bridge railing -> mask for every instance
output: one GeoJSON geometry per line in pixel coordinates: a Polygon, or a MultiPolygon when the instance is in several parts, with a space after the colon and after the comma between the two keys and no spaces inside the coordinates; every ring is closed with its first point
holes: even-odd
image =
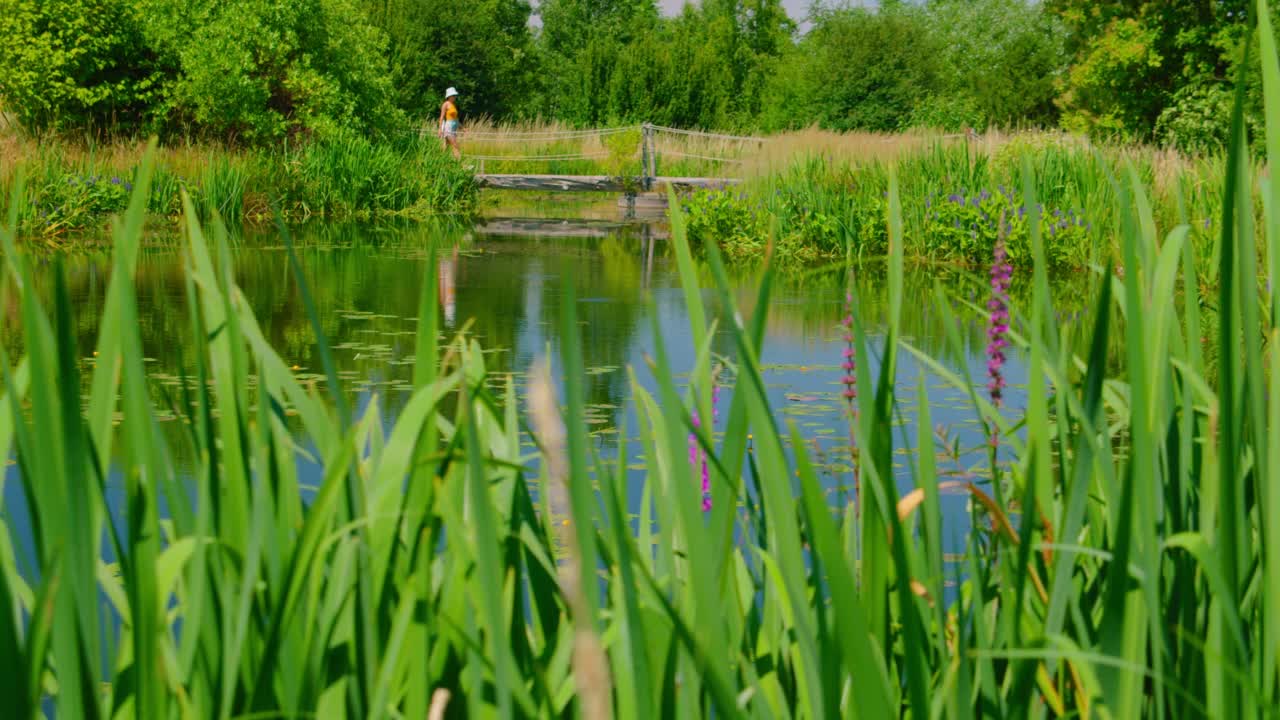
{"type": "MultiPolygon", "coordinates": [[[[638,125],[580,129],[554,128],[543,130],[497,129],[483,128],[462,131],[459,136],[463,157],[475,163],[477,171],[483,175],[489,165],[516,163],[522,165],[555,167],[580,162],[613,166],[610,174],[616,174],[618,163],[636,162],[634,180],[646,191],[664,171],[665,160],[686,161],[684,168],[694,167],[699,170],[685,174],[703,174],[710,169],[721,176],[730,168],[738,169],[768,142],[767,138],[686,129],[643,123],[638,125]],[[616,142],[623,133],[639,135],[637,147],[630,152],[619,152],[616,142]],[[511,148],[514,152],[494,151],[500,148],[511,148]]],[[[424,140],[431,138],[428,125],[414,131],[424,140]]]]}

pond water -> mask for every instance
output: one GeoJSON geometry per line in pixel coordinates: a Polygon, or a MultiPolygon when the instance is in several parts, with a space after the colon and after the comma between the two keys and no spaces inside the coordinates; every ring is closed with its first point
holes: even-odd
{"type": "MultiPolygon", "coordinates": [[[[696,352],[675,267],[661,222],[632,222],[568,208],[563,219],[546,207],[522,217],[487,217],[473,227],[308,226],[295,230],[298,253],[342,377],[361,411],[374,406],[389,424],[409,397],[420,286],[428,272],[438,277],[445,335],[464,329],[487,349],[490,369],[512,376],[523,400],[524,374],[536,360],[549,352],[554,374],[559,380],[560,308],[568,279],[575,284],[586,372],[587,421],[603,457],[626,464],[636,476],[630,486],[636,506],[642,484],[637,457],[617,458],[619,434],[637,426],[631,405],[628,367],[649,390],[657,389],[644,358],[654,349],[654,316],[676,373],[690,371],[696,352]],[[434,244],[439,258],[429,267],[427,249],[434,244]]],[[[768,330],[761,359],[777,419],[797,424],[832,491],[850,482],[845,411],[840,392],[845,271],[834,268],[779,277],[768,309],[768,330]]],[[[263,329],[282,357],[302,374],[322,372],[314,338],[283,244],[276,232],[249,232],[237,240],[233,253],[236,276],[263,329]]],[[[137,272],[143,343],[157,387],[175,389],[190,372],[179,363],[193,358],[182,344],[189,334],[181,256],[175,242],[157,242],[144,249],[137,272]]],[[[985,301],[984,275],[917,266],[907,271],[903,323],[907,341],[985,384],[985,321],[976,311],[962,308],[962,357],[950,352],[932,307],[935,286],[944,287],[957,303],[985,301]]],[[[917,387],[922,377],[937,431],[962,452],[940,463],[940,471],[962,474],[986,462],[982,438],[967,396],[926,371],[910,353],[901,353],[898,374],[903,422],[894,429],[897,448],[915,447],[917,387]]],[[[107,284],[108,253],[63,257],[74,304],[74,320],[81,354],[88,355],[96,340],[98,316],[107,284]]],[[[886,289],[877,271],[869,268],[855,272],[856,299],[867,322],[878,323],[884,312],[886,289]]],[[[1007,412],[1018,415],[1025,401],[1026,371],[1016,352],[1008,365],[1007,412]]],[[[954,540],[968,527],[963,495],[944,496],[945,535],[954,540]]],[[[744,270],[735,280],[736,300],[745,317],[752,314],[757,284],[752,273],[744,270]]],[[[19,352],[17,304],[6,299],[3,339],[11,353],[19,352]]],[[[721,328],[712,342],[716,352],[732,362],[737,354],[731,336],[721,328]]],[[[904,491],[912,487],[907,450],[900,449],[899,483],[904,491]]],[[[13,509],[20,484],[5,482],[5,509],[13,509]]],[[[884,340],[873,325],[873,355],[879,356],[884,340]]]]}

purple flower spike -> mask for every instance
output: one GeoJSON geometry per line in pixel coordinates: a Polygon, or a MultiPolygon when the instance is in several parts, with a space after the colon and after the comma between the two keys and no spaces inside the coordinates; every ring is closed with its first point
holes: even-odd
{"type": "MultiPolygon", "coordinates": [[[[701,448],[698,443],[696,434],[692,432],[688,435],[689,443],[689,462],[692,467],[700,469],[701,478],[701,507],[704,512],[709,512],[713,507],[709,475],[709,466],[701,448]]],[[[719,393],[719,386],[713,373],[712,398],[712,410],[713,430],[715,421],[719,419],[718,403],[719,393]]],[[[692,421],[695,428],[701,428],[700,418],[695,408],[692,415],[692,421]]]]}
{"type": "MultiPolygon", "coordinates": [[[[1002,406],[1004,389],[1006,385],[1003,373],[1003,367],[1006,361],[1005,350],[1008,346],[1009,321],[1008,296],[1012,273],[1012,266],[1008,261],[1003,237],[999,237],[995,245],[990,273],[991,296],[988,302],[989,318],[987,354],[988,388],[993,405],[998,409],[1002,406]]],[[[992,437],[993,448],[998,442],[998,430],[994,430],[992,437]]]]}
{"type": "Polygon", "coordinates": [[[848,405],[849,418],[856,417],[856,366],[855,351],[853,343],[853,316],[852,311],[853,297],[851,292],[847,292],[845,299],[845,313],[842,323],[844,343],[842,369],[845,373],[840,382],[844,387],[842,394],[848,405]]]}

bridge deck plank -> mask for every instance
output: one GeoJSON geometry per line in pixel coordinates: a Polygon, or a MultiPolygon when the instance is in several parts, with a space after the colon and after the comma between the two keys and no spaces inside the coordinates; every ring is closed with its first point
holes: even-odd
{"type": "MultiPolygon", "coordinates": [[[[476,178],[481,187],[522,190],[535,190],[577,192],[621,192],[637,188],[641,182],[641,178],[624,178],[609,176],[510,174],[477,174],[476,178]]],[[[728,178],[656,177],[654,181],[655,185],[673,185],[687,187],[720,188],[739,183],[738,179],[728,178]]]]}

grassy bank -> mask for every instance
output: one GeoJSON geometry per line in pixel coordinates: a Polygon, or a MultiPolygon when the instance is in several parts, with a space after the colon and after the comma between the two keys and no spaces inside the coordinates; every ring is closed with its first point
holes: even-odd
{"type": "MultiPolygon", "coordinates": [[[[1148,189],[1153,219],[1160,228],[1188,224],[1194,250],[1209,262],[1214,251],[1217,229],[1211,224],[1221,206],[1225,156],[1188,157],[1169,151],[1138,147],[1098,146],[1067,135],[1040,133],[986,136],[972,141],[922,137],[901,144],[882,143],[878,153],[866,142],[844,147],[829,141],[825,147],[815,132],[812,152],[799,151],[788,160],[782,154],[751,170],[743,184],[725,191],[696,191],[683,199],[693,237],[699,241],[716,239],[730,258],[760,260],[770,239],[783,260],[810,262],[843,258],[847,251],[868,258],[885,254],[889,235],[884,219],[890,164],[897,168],[903,200],[905,251],[908,256],[967,264],[987,262],[998,237],[1004,236],[1014,264],[1029,265],[1031,234],[1020,179],[1022,159],[1028,159],[1039,181],[1040,231],[1046,239],[1046,259],[1052,266],[1071,269],[1122,258],[1117,236],[1127,201],[1122,182],[1132,170],[1148,189]]],[[[1261,198],[1255,198],[1256,219],[1261,219],[1261,198]]]]}
{"type": "MultiPolygon", "coordinates": [[[[230,222],[260,222],[272,220],[274,204],[289,221],[363,219],[382,217],[422,218],[443,214],[467,214],[476,207],[478,195],[471,172],[443,153],[437,144],[404,140],[377,142],[351,135],[325,141],[271,150],[239,150],[211,145],[180,145],[162,148],[158,153],[152,193],[147,206],[148,214],[176,219],[182,214],[181,193],[186,191],[203,219],[215,211],[230,222]]],[[[37,142],[13,136],[0,140],[4,147],[0,168],[0,188],[10,191],[20,171],[25,177],[24,194],[18,213],[18,229],[27,236],[57,237],[76,230],[101,229],[110,215],[124,211],[136,183],[145,144],[120,141],[105,144],[71,141],[37,142]]]]}

